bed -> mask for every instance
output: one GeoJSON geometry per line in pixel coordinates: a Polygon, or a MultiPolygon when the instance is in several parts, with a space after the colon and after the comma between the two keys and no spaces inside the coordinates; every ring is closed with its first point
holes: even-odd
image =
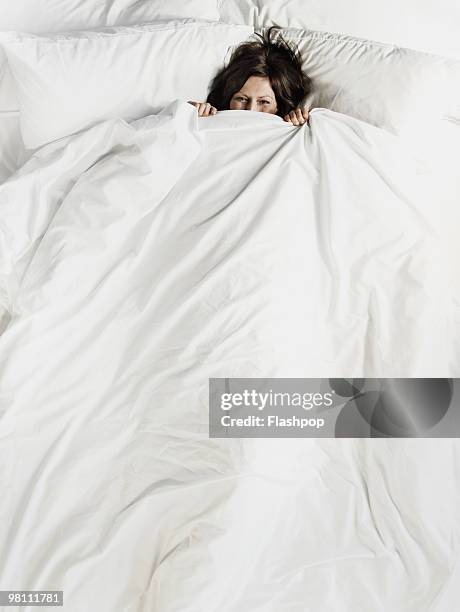
{"type": "Polygon", "coordinates": [[[338,11],[331,20],[312,2],[302,13],[296,2],[110,2],[65,0],[56,11],[49,0],[40,0],[35,13],[21,3],[1,9],[0,89],[2,142],[0,200],[0,462],[4,492],[0,506],[0,590],[63,590],[65,612],[248,612],[352,612],[453,612],[458,602],[459,470],[460,448],[456,439],[211,439],[208,430],[208,382],[210,378],[313,377],[323,378],[398,377],[456,378],[460,370],[458,245],[455,234],[460,190],[456,158],[460,127],[460,68],[447,12],[441,30],[423,49],[423,25],[408,38],[400,28],[373,30],[363,15],[357,32],[338,11]],[[205,99],[209,81],[235,45],[276,22],[283,36],[297,43],[314,86],[309,125],[297,129],[273,115],[230,110],[200,119],[187,99],[205,99]]]}

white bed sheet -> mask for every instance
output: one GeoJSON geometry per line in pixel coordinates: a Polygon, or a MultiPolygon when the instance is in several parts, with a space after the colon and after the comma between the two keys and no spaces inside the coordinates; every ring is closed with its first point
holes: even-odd
{"type": "Polygon", "coordinates": [[[451,302],[435,229],[422,200],[413,195],[413,166],[388,133],[330,111],[313,111],[310,127],[293,128],[274,116],[233,110],[199,121],[191,105],[177,104],[160,116],[147,118],[132,125],[111,120],[39,151],[17,175],[0,189],[1,301],[14,317],[1,337],[0,446],[5,494],[0,503],[0,520],[10,528],[0,532],[0,559],[3,585],[25,589],[64,589],[66,612],[94,609],[100,612],[167,612],[316,611],[417,612],[431,608],[444,612],[459,595],[453,575],[458,556],[458,489],[459,447],[455,441],[401,441],[209,440],[207,434],[208,377],[228,376],[459,376],[452,368],[453,335],[451,302]]]}
{"type": "Polygon", "coordinates": [[[20,130],[19,119],[19,105],[16,92],[16,86],[8,66],[4,58],[3,50],[0,50],[0,183],[10,176],[13,172],[17,170],[25,159],[25,150],[20,130]]]}
{"type": "Polygon", "coordinates": [[[0,184],[8,178],[19,168],[27,156],[22,139],[20,131],[18,113],[16,112],[0,112],[0,184]]]}

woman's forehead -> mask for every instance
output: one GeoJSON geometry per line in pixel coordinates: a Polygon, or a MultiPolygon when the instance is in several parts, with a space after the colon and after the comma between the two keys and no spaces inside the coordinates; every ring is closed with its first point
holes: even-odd
{"type": "Polygon", "coordinates": [[[259,96],[267,96],[274,97],[275,95],[272,88],[268,77],[250,76],[239,91],[242,93],[256,97],[259,96]]]}

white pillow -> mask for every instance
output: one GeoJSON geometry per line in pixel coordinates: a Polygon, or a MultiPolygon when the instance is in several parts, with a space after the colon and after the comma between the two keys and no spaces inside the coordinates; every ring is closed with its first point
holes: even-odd
{"type": "MultiPolygon", "coordinates": [[[[137,24],[161,20],[191,18],[219,21],[218,0],[97,0],[58,0],[0,0],[0,31],[12,30],[21,32],[36,33],[89,29],[99,27],[137,24]]],[[[3,54],[0,49],[0,110],[12,110],[12,94],[7,81],[1,76],[5,73],[3,54]]]]}
{"type": "Polygon", "coordinates": [[[1,40],[17,85],[22,135],[26,148],[35,148],[51,141],[78,131],[104,119],[120,117],[130,120],[159,111],[174,99],[205,99],[210,81],[222,63],[230,48],[248,38],[253,31],[250,27],[215,23],[214,22],[166,22],[133,27],[107,28],[97,31],[80,32],[40,36],[15,33],[9,34],[1,40]]]}
{"type": "Polygon", "coordinates": [[[232,23],[245,23],[258,28],[274,25],[333,32],[375,40],[438,54],[460,58],[460,38],[459,34],[460,14],[460,2],[456,0],[353,0],[353,2],[341,2],[337,0],[221,0],[220,7],[221,19],[232,23]]]}
{"type": "Polygon", "coordinates": [[[284,29],[281,35],[299,46],[303,59],[305,72],[313,79],[314,90],[309,102],[312,106],[323,107],[352,116],[388,130],[405,139],[415,147],[429,148],[439,141],[438,134],[444,133],[450,121],[460,121],[460,61],[347,36],[306,30],[284,29]]]}
{"type": "Polygon", "coordinates": [[[84,29],[118,25],[131,25],[161,19],[178,19],[189,18],[219,21],[218,0],[57,0],[0,0],[0,31],[12,30],[36,33],[84,29]]]}
{"type": "MultiPolygon", "coordinates": [[[[10,30],[23,31],[34,33],[84,29],[118,25],[128,25],[155,21],[160,19],[191,18],[213,20],[219,20],[218,0],[96,0],[22,0],[0,0],[0,31],[10,30]]],[[[17,152],[23,145],[16,136],[19,131],[18,118],[13,118],[11,112],[19,109],[15,90],[11,85],[5,57],[0,48],[0,181],[11,172],[11,161],[17,152]],[[4,161],[7,157],[10,161],[7,165],[4,161]]]]}

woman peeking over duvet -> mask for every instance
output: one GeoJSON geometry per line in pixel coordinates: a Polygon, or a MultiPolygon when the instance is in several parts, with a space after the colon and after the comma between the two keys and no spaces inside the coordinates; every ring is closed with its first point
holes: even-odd
{"type": "Polygon", "coordinates": [[[257,35],[261,40],[242,43],[234,51],[227,66],[220,70],[212,82],[207,102],[190,101],[198,110],[199,116],[204,117],[214,115],[221,110],[246,110],[264,112],[278,115],[291,124],[298,126],[303,125],[308,119],[308,110],[300,105],[311,89],[311,80],[303,73],[300,53],[280,37],[272,42],[272,27],[263,35],[257,35]]]}

